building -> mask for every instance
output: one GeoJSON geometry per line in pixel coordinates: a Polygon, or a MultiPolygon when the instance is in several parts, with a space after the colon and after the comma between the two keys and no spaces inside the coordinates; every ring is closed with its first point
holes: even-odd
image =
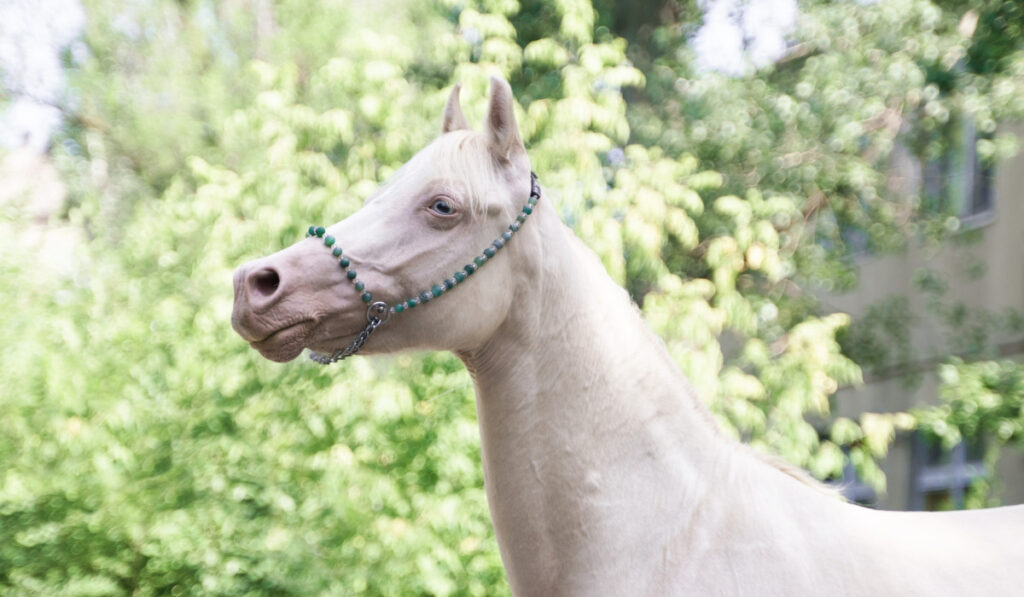
{"type": "MultiPolygon", "coordinates": [[[[975,154],[974,132],[968,124],[962,129],[963,141],[945,160],[922,166],[905,154],[894,159],[895,186],[905,190],[924,189],[924,194],[944,197],[960,208],[960,219],[949,223],[958,231],[942,246],[915,245],[899,255],[861,257],[860,286],[852,292],[823,298],[830,309],[849,312],[857,321],[875,317],[885,324],[878,305],[889,305],[888,322],[903,316],[908,332],[890,357],[876,368],[865,368],[865,383],[859,387],[841,389],[836,398],[836,415],[857,418],[862,412],[897,412],[939,402],[937,367],[948,355],[1024,360],[1024,331],[1014,325],[999,326],[1000,318],[1024,315],[1024,151],[990,171],[982,167],[975,154]],[[965,321],[963,328],[952,328],[947,324],[954,315],[965,321]]],[[[880,496],[854,480],[851,466],[847,472],[848,497],[886,509],[911,510],[957,507],[972,479],[987,472],[981,457],[984,438],[976,438],[947,452],[917,433],[899,433],[883,466],[887,475],[888,493],[880,496]]],[[[1004,449],[993,476],[1001,487],[997,494],[1004,504],[1024,503],[1024,450],[1004,449]]],[[[1009,128],[1024,139],[1024,125],[1009,128]]]]}

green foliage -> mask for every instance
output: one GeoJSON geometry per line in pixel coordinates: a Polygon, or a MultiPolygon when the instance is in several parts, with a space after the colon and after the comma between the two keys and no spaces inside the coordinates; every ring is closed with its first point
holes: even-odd
{"type": "Polygon", "coordinates": [[[1019,363],[1011,361],[984,361],[966,363],[958,359],[953,359],[939,369],[942,385],[940,406],[922,411],[919,415],[921,427],[941,439],[946,446],[953,446],[966,438],[991,437],[1000,444],[1015,443],[1024,443],[1024,367],[1019,363]]]}
{"type": "MultiPolygon", "coordinates": [[[[451,357],[357,362],[344,369],[320,369],[301,363],[280,367],[262,362],[230,331],[230,274],[235,264],[296,233],[280,228],[283,221],[309,221],[306,203],[317,183],[300,177],[303,154],[296,152],[262,172],[241,176],[194,160],[191,176],[199,187],[173,184],[160,200],[142,205],[119,241],[132,250],[108,254],[110,246],[98,241],[80,256],[76,278],[37,281],[26,266],[5,280],[3,293],[18,300],[0,315],[0,328],[27,341],[4,346],[3,361],[12,382],[5,386],[0,457],[4,464],[0,495],[0,585],[11,594],[79,594],[86,579],[95,594],[377,593],[492,594],[503,579],[482,493],[478,443],[467,376],[451,357]]],[[[5,263],[29,264],[33,257],[15,245],[5,245],[5,263]]]]}
{"type": "MultiPolygon", "coordinates": [[[[914,159],[927,162],[943,159],[962,144],[966,121],[978,132],[976,150],[987,165],[1016,152],[1016,140],[997,131],[997,123],[1024,118],[1024,36],[1021,32],[1020,3],[997,0],[891,0],[876,3],[803,1],[791,49],[781,61],[747,78],[697,72],[688,42],[694,25],[652,15],[649,43],[631,46],[629,54],[646,76],[646,86],[635,94],[629,115],[634,142],[659,148],[668,157],[685,156],[696,161],[695,168],[721,172],[722,187],[702,194],[706,203],[746,196],[756,187],[758,196],[779,197],[791,202],[791,209],[773,220],[785,275],[782,280],[760,277],[739,288],[752,304],[770,304],[783,330],[818,312],[819,305],[798,288],[843,291],[857,284],[857,256],[898,251],[910,243],[938,244],[958,229],[960,205],[946,197],[931,197],[888,176],[893,164],[914,159]]],[[[915,322],[906,303],[898,298],[870,307],[866,316],[840,332],[842,354],[873,372],[904,369],[921,355],[911,355],[910,326],[925,322],[943,328],[947,341],[925,357],[940,361],[950,354],[988,356],[998,333],[1019,326],[1020,315],[971,309],[944,296],[941,289],[921,287],[928,295],[929,317],[915,322]]],[[[883,479],[873,460],[885,453],[878,445],[861,453],[852,439],[846,444],[862,478],[879,487],[883,479]]],[[[723,231],[718,221],[698,222],[703,239],[723,231]]],[[[691,266],[687,274],[720,281],[721,272],[691,266]]],[[[715,241],[716,259],[729,257],[730,241],[715,241]]],[[[775,446],[790,458],[825,475],[813,462],[775,446]]],[[[826,443],[823,462],[836,462],[835,450],[826,443]]],[[[693,262],[678,252],[666,263],[693,262]]],[[[816,412],[816,400],[804,402],[807,412],[816,412]]],[[[685,13],[685,3],[668,3],[685,13]]],[[[800,437],[798,430],[789,430],[787,437],[800,437]]]]}
{"type": "MultiPolygon", "coordinates": [[[[986,441],[985,466],[990,471],[995,470],[1002,447],[1009,445],[1019,447],[1024,445],[1024,364],[1012,361],[980,361],[967,363],[956,357],[939,367],[941,404],[923,408],[914,413],[920,430],[940,442],[947,449],[961,442],[986,441]]],[[[983,507],[998,505],[997,494],[998,480],[990,476],[973,481],[965,500],[966,507],[983,507]]]]}
{"type": "MultiPolygon", "coordinates": [[[[689,29],[674,22],[663,22],[653,43],[630,53],[647,75],[647,84],[630,116],[637,142],[662,147],[669,155],[692,154],[705,166],[725,174],[723,192],[742,195],[747,187],[757,187],[762,193],[791,196],[807,226],[781,231],[784,243],[800,244],[794,255],[802,280],[827,291],[847,289],[855,282],[855,265],[849,257],[865,252],[886,252],[903,247],[908,240],[948,235],[947,220],[955,206],[930,202],[916,190],[897,188],[886,175],[894,156],[908,151],[929,160],[944,155],[950,145],[949,127],[969,118],[982,136],[995,134],[997,122],[1024,117],[1024,50],[1018,21],[1007,20],[1007,15],[1020,13],[1019,2],[970,2],[944,7],[927,0],[891,0],[869,4],[853,2],[803,2],[794,38],[799,42],[782,61],[747,79],[694,72],[692,52],[687,45],[689,29]],[[970,33],[957,26],[970,6],[980,9],[982,23],[999,21],[999,28],[979,26],[970,33]],[[990,53],[999,57],[984,60],[997,66],[974,68],[973,57],[990,53]]],[[[978,141],[978,150],[985,160],[996,160],[1016,152],[1013,138],[996,136],[978,141]]]]}
{"type": "Polygon", "coordinates": [[[844,353],[865,369],[877,374],[885,372],[887,368],[906,364],[912,362],[914,358],[911,348],[910,330],[916,323],[906,296],[893,296],[869,306],[862,317],[850,326],[841,331],[839,338],[844,353]]]}
{"type": "MultiPolygon", "coordinates": [[[[155,137],[126,119],[105,118],[140,135],[129,154],[179,135],[192,157],[163,154],[179,172],[160,184],[164,161],[143,162],[137,174],[114,169],[121,146],[116,130],[74,130],[58,159],[74,184],[68,218],[94,232],[95,239],[75,252],[75,277],[40,277],[33,267],[9,268],[2,293],[17,300],[0,317],[0,329],[26,341],[4,345],[3,437],[0,441],[0,586],[5,594],[501,594],[507,592],[483,494],[477,433],[469,378],[451,355],[355,362],[345,368],[320,369],[301,362],[282,367],[263,362],[230,329],[231,272],[238,263],[301,238],[300,222],[339,219],[355,209],[362,196],[434,134],[444,90],[425,91],[402,76],[416,58],[415,48],[371,34],[335,15],[341,46],[318,47],[318,55],[339,54],[303,76],[294,62],[250,62],[215,83],[248,85],[212,122],[214,144],[206,148],[190,127],[171,117],[146,124],[168,127],[155,137]],[[107,177],[74,177],[106,168],[107,177]]],[[[16,235],[3,241],[4,264],[31,264],[36,259],[16,235]]],[[[76,77],[99,88],[107,72],[86,68],[76,77]]],[[[159,79],[166,63],[154,59],[143,79],[159,79]]],[[[13,230],[28,223],[21,218],[9,223],[13,230]]],[[[160,10],[187,10],[160,4],[160,10]]]]}
{"type": "MultiPolygon", "coordinates": [[[[929,122],[929,102],[961,108],[969,103],[966,84],[930,98],[929,67],[966,42],[952,33],[950,17],[928,3],[897,0],[866,9],[853,3],[811,3],[800,36],[811,52],[751,81],[691,75],[680,29],[664,28],[650,39],[651,63],[636,69],[613,28],[622,19],[596,13],[587,0],[552,3],[493,0],[366,4],[257,1],[249,4],[91,0],[86,40],[92,57],[71,72],[78,112],[52,155],[69,187],[68,207],[52,224],[85,229],[89,238],[73,251],[73,275],[40,268],[26,213],[3,211],[0,333],[14,340],[0,347],[0,592],[13,595],[242,594],[500,595],[508,593],[483,494],[470,379],[450,354],[357,360],[336,368],[266,363],[230,331],[231,272],[237,264],[296,241],[309,221],[338,221],[436,134],[447,91],[459,80],[471,122],[482,116],[489,73],[498,72],[514,82],[520,124],[533,164],[564,218],[628,290],[728,431],[828,478],[845,462],[841,445],[869,482],[884,483],[876,462],[907,418],[881,415],[814,426],[803,415],[825,420],[835,388],[860,380],[860,370],[835,339],[848,319],[821,313],[798,285],[810,279],[849,284],[844,232],[858,226],[884,247],[901,212],[879,190],[879,166],[896,141],[887,114],[929,122]],[[647,98],[627,110],[626,93],[647,98]]],[[[971,79],[974,117],[997,119],[1018,104],[1017,60],[1004,52],[990,79],[971,79]]],[[[623,32],[641,39],[643,27],[626,23],[623,32]]]]}

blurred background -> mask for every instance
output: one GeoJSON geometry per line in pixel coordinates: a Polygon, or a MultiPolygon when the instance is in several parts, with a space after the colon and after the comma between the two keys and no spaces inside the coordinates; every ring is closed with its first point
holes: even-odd
{"type": "Polygon", "coordinates": [[[338,222],[439,131],[443,101],[456,81],[471,123],[483,117],[488,74],[502,74],[513,84],[519,120],[534,168],[562,216],[628,290],[728,432],[839,485],[851,500],[887,509],[949,509],[1024,501],[1024,233],[1024,155],[1024,11],[1017,0],[452,0],[353,2],[338,0],[0,0],[0,569],[3,595],[499,595],[508,593],[483,494],[472,386],[460,363],[447,353],[354,360],[323,369],[302,358],[283,366],[262,360],[229,327],[234,266],[299,241],[310,222],[338,222]]]}

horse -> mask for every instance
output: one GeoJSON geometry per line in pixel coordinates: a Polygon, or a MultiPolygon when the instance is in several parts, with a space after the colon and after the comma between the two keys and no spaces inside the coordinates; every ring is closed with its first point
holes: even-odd
{"type": "Polygon", "coordinates": [[[285,363],[309,348],[314,359],[327,364],[353,355],[419,350],[450,350],[464,363],[474,382],[487,501],[512,593],[525,596],[580,595],[863,596],[1012,595],[1024,588],[1024,506],[951,513],[878,512],[839,500],[801,470],[762,456],[718,430],[709,412],[626,293],[607,274],[599,259],[563,224],[535,181],[515,117],[512,90],[506,81],[492,77],[482,132],[472,130],[461,109],[456,85],[444,108],[440,135],[405,164],[350,217],[327,228],[311,225],[306,238],[279,252],[240,266],[234,274],[233,329],[265,358],[285,363]]]}

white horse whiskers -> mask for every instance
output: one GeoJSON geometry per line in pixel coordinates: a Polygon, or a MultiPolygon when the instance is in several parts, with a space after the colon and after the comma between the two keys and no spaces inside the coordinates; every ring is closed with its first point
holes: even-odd
{"type": "Polygon", "coordinates": [[[445,110],[441,136],[416,155],[353,216],[275,254],[242,266],[236,271],[233,325],[265,358],[287,362],[308,348],[331,356],[355,346],[358,335],[379,319],[361,351],[450,350],[464,362],[475,382],[487,495],[502,556],[515,595],[630,595],[855,596],[1024,595],[1024,507],[940,514],[878,512],[847,504],[828,495],[798,473],[770,462],[718,432],[705,407],[623,290],[610,279],[597,258],[562,224],[549,201],[532,201],[530,165],[514,117],[509,84],[494,78],[483,133],[470,131],[454,90],[445,110]]]}

